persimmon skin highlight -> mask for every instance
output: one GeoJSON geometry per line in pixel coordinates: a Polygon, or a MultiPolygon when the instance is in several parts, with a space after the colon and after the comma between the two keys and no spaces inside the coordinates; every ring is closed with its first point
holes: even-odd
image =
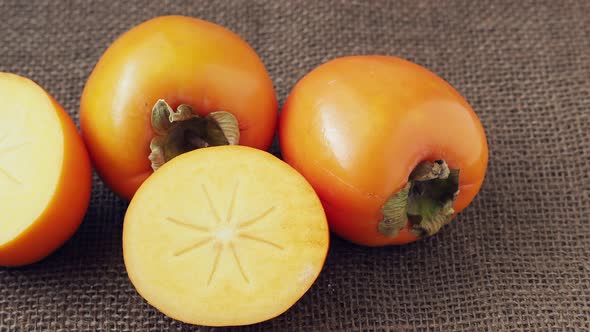
{"type": "Polygon", "coordinates": [[[3,106],[0,110],[0,115],[4,119],[0,127],[0,173],[0,209],[2,213],[0,220],[0,266],[21,266],[36,262],[46,257],[58,248],[75,233],[82,221],[89,203],[92,181],[91,165],[86,149],[74,123],[63,109],[45,90],[29,79],[9,73],[0,73],[0,102],[3,106]]]}
{"type": "Polygon", "coordinates": [[[460,170],[459,194],[453,206],[456,214],[467,207],[479,191],[485,176],[488,158],[488,148],[483,128],[476,114],[462,96],[450,85],[438,76],[417,64],[398,58],[387,56],[350,56],[329,61],[309,73],[298,82],[288,97],[281,114],[279,134],[282,154],[285,160],[306,177],[322,200],[332,230],[344,238],[361,245],[378,246],[413,242],[418,238],[409,231],[409,224],[394,237],[385,236],[378,231],[378,223],[384,218],[381,210],[387,200],[404,187],[413,169],[422,161],[445,160],[449,167],[460,170]]]}
{"type": "Polygon", "coordinates": [[[270,147],[275,133],[278,117],[276,96],[271,80],[262,62],[254,50],[236,34],[214,23],[183,16],[162,16],[147,21],[133,28],[121,36],[107,49],[98,62],[87,82],[82,95],[80,112],[82,132],[94,165],[101,177],[114,192],[129,200],[144,180],[153,172],[148,159],[150,152],[150,141],[155,135],[151,125],[151,109],[159,99],[164,99],[173,109],[182,104],[187,104],[197,113],[203,116],[216,111],[225,111],[233,114],[239,122],[240,136],[239,144],[265,150],[270,147]]]}

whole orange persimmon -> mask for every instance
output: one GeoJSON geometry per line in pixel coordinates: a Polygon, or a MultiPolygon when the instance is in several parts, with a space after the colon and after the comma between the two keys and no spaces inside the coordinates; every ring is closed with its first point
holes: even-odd
{"type": "Polygon", "coordinates": [[[94,69],[83,91],[80,114],[83,136],[97,171],[110,188],[129,200],[144,180],[165,162],[184,152],[208,146],[238,144],[268,150],[274,135],[278,116],[276,99],[271,80],[262,62],[254,50],[236,34],[216,24],[185,16],[163,16],[144,22],[122,35],[105,52],[94,69]]]}
{"type": "Polygon", "coordinates": [[[352,56],[333,60],[318,67],[298,82],[283,107],[280,123],[281,150],[285,160],[304,175],[322,200],[332,231],[355,243],[372,246],[409,243],[421,237],[434,234],[472,201],[480,189],[486,172],[488,157],[488,148],[484,130],[477,116],[467,102],[452,86],[430,71],[414,63],[398,58],[386,56],[352,56]]]}

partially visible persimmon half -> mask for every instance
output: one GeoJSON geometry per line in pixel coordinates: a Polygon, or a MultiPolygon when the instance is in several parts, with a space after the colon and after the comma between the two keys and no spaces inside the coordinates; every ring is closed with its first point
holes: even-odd
{"type": "Polygon", "coordinates": [[[153,306],[168,316],[187,323],[212,326],[248,325],[270,319],[286,311],[306,293],[321,271],[328,251],[329,233],[326,218],[321,204],[313,189],[303,177],[287,164],[267,152],[241,146],[222,146],[196,150],[176,157],[154,173],[139,189],[131,202],[125,218],[123,234],[124,258],[128,274],[137,291],[153,306]]]}
{"type": "Polygon", "coordinates": [[[87,152],[75,125],[60,105],[41,87],[29,79],[11,73],[0,73],[0,266],[21,266],[41,260],[59,247],[74,234],[81,222],[88,206],[91,188],[91,166],[87,152]]]}

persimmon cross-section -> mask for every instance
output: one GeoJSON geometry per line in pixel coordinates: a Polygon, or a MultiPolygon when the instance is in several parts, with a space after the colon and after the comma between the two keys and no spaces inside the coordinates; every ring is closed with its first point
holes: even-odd
{"type": "Polygon", "coordinates": [[[165,221],[199,234],[193,243],[185,247],[177,248],[172,252],[173,256],[181,256],[189,253],[197,249],[207,246],[213,246],[215,251],[215,257],[209,275],[207,283],[209,285],[214,279],[223,252],[228,249],[245,282],[249,283],[250,281],[240,258],[240,254],[238,249],[241,241],[252,241],[276,250],[284,250],[284,246],[267,239],[255,235],[248,232],[248,228],[268,217],[275,209],[273,205],[256,216],[239,221],[234,221],[235,200],[239,189],[239,183],[235,184],[227,213],[223,219],[213,204],[213,200],[206,186],[202,184],[202,190],[214,220],[211,226],[205,226],[178,219],[173,217],[166,217],[165,221]]]}

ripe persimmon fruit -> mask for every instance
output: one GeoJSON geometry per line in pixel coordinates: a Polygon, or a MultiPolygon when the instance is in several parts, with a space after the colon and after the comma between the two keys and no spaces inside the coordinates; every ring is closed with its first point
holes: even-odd
{"type": "Polygon", "coordinates": [[[309,73],[298,82],[290,94],[282,110],[279,133],[283,158],[310,181],[323,203],[331,229],[341,236],[355,243],[372,246],[407,243],[435,233],[473,200],[483,183],[488,161],[488,148],[484,130],[476,114],[462,96],[448,83],[424,67],[399,58],[387,56],[350,56],[329,61],[309,73]]]}
{"type": "Polygon", "coordinates": [[[214,23],[183,16],[163,16],[146,21],[120,36],[104,53],[96,65],[85,86],[81,99],[80,113],[82,133],[97,172],[112,190],[129,200],[144,180],[165,162],[184,152],[203,147],[230,144],[238,144],[267,150],[272,143],[278,118],[276,97],[270,77],[256,52],[236,34],[214,23]]]}
{"type": "Polygon", "coordinates": [[[91,166],[87,152],[74,124],[60,105],[41,87],[29,79],[9,73],[0,73],[0,178],[0,266],[18,266],[32,263],[42,259],[59,247],[75,233],[84,216],[89,202],[91,187],[91,166]]]}
{"type": "Polygon", "coordinates": [[[322,205],[313,189],[303,177],[286,163],[264,151],[242,146],[220,146],[192,151],[179,156],[166,163],[143,183],[132,200],[125,217],[123,233],[124,261],[130,278],[137,291],[152,305],[168,316],[187,323],[214,326],[247,325],[270,319],[289,309],[310,287],[322,269],[329,247],[329,231],[322,205]]]}

